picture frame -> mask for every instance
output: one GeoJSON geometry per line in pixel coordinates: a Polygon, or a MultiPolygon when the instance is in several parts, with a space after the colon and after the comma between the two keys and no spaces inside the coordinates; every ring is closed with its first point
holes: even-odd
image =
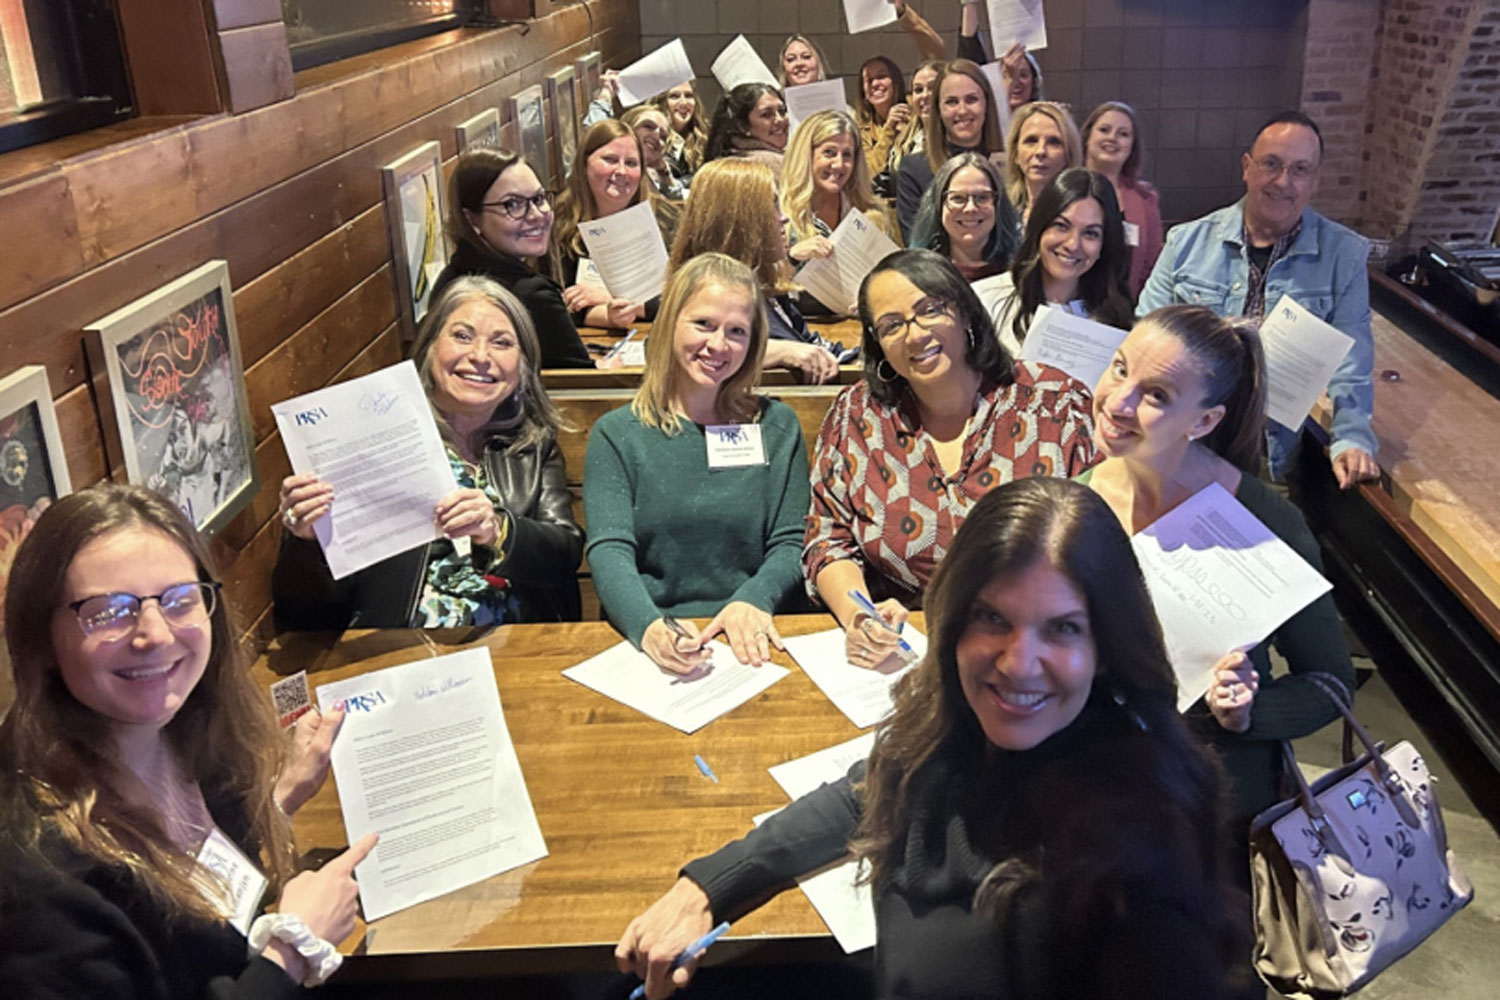
{"type": "Polygon", "coordinates": [[[482,147],[500,148],[500,118],[498,108],[487,108],[456,126],[455,133],[457,153],[462,154],[470,149],[482,147]]]}
{"type": "Polygon", "coordinates": [[[551,160],[549,153],[543,87],[538,84],[527,88],[509,98],[512,117],[516,124],[519,151],[538,176],[546,184],[553,175],[551,160]]]}
{"type": "Polygon", "coordinates": [[[581,116],[599,89],[602,72],[601,54],[596,50],[576,58],[574,65],[578,87],[580,91],[578,102],[581,116]]]}
{"type": "Polygon", "coordinates": [[[426,312],[433,284],[448,262],[448,248],[443,229],[445,200],[440,143],[429,140],[381,168],[382,185],[393,264],[396,273],[405,342],[409,344],[415,338],[416,328],[426,312]]]}
{"type": "Polygon", "coordinates": [[[88,361],[105,433],[105,454],[110,475],[157,491],[179,507],[200,531],[214,534],[250,502],[259,486],[254,437],[227,262],[215,259],[141,297],[84,328],[88,361]]]}
{"type": "Polygon", "coordinates": [[[579,134],[580,115],[575,85],[576,71],[570,66],[550,74],[546,81],[546,92],[550,107],[551,129],[557,140],[558,154],[558,168],[556,172],[556,184],[560,188],[565,181],[575,158],[579,134]]]}
{"type": "Polygon", "coordinates": [[[71,484],[45,366],[28,364],[0,380],[0,608],[4,605],[7,576],[20,543],[49,504],[71,492],[71,484]]]}

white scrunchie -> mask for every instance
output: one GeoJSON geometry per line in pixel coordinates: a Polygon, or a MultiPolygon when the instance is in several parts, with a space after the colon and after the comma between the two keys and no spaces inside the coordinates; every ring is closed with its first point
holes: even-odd
{"type": "Polygon", "coordinates": [[[315,987],[324,982],[340,968],[343,958],[334,945],[317,936],[297,916],[287,913],[267,913],[257,918],[253,923],[247,936],[249,955],[253,957],[262,954],[273,937],[291,946],[308,962],[309,972],[301,984],[305,987],[315,987]]]}

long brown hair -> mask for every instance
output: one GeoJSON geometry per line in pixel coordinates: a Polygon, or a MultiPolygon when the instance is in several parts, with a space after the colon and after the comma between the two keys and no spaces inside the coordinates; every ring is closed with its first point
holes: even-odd
{"type": "Polygon", "coordinates": [[[965,77],[979,87],[986,100],[985,121],[978,151],[986,156],[1002,151],[1005,147],[1005,137],[1001,128],[996,102],[997,98],[988,79],[977,64],[967,59],[956,59],[942,65],[932,87],[932,96],[925,125],[926,154],[933,173],[938,171],[951,154],[941,116],[941,95],[943,82],[954,75],[965,77]]]}
{"type": "MultiPolygon", "coordinates": [[[[690,80],[682,84],[690,87],[695,105],[694,114],[686,133],[678,132],[684,142],[683,151],[686,164],[690,173],[695,172],[702,163],[708,135],[704,105],[697,91],[695,82],[690,80]]],[[[678,88],[674,87],[654,97],[653,103],[668,116],[669,127],[676,131],[671,112],[669,97],[670,90],[678,88]]]]}
{"type": "Polygon", "coordinates": [[[662,204],[647,173],[644,151],[633,129],[616,119],[605,119],[592,125],[579,142],[572,167],[563,190],[556,200],[550,255],[554,279],[562,282],[561,261],[565,255],[582,256],[586,253],[579,231],[580,223],[598,218],[598,210],[588,180],[587,161],[590,156],[604,146],[620,138],[629,138],[634,144],[641,167],[640,183],[627,208],[644,200],[652,205],[653,212],[659,218],[662,204]]]}
{"type": "Polygon", "coordinates": [[[484,199],[490,189],[503,173],[519,165],[530,166],[518,152],[490,147],[478,147],[459,154],[449,179],[446,233],[456,244],[466,244],[486,255],[499,254],[499,250],[488,243],[478,231],[478,222],[484,211],[484,199]]]}
{"type": "MultiPolygon", "coordinates": [[[[68,572],[79,551],[93,540],[122,528],[163,532],[194,560],[199,580],[214,579],[206,544],[178,509],[157,494],[140,487],[106,483],[61,498],[42,515],[19,548],[10,575],[5,610],[5,633],[15,681],[16,700],[0,727],[0,819],[13,844],[35,852],[46,835],[55,834],[72,850],[101,865],[120,868],[169,916],[222,920],[203,892],[215,886],[211,877],[170,842],[160,814],[131,804],[119,792],[124,776],[106,719],[74,698],[63,680],[50,634],[62,606],[68,572]]],[[[204,674],[163,734],[182,772],[200,786],[207,801],[237,810],[248,822],[247,843],[258,846],[274,886],[290,876],[295,858],[289,821],[273,801],[273,787],[284,762],[284,745],[263,690],[253,683],[243,662],[225,600],[220,599],[210,619],[211,641],[204,674]]]]}
{"type": "Polygon", "coordinates": [[[1138,115],[1132,106],[1122,101],[1107,101],[1096,107],[1087,118],[1080,131],[1080,136],[1086,165],[1088,139],[1093,128],[1104,114],[1112,111],[1126,116],[1131,123],[1132,137],[1131,151],[1121,167],[1120,176],[1123,181],[1134,184],[1138,179],[1144,152],[1140,125],[1138,115]]]}
{"type": "Polygon", "coordinates": [[[693,192],[683,210],[671,248],[668,272],[675,272],[688,261],[704,253],[719,251],[749,266],[755,274],[765,294],[780,294],[789,288],[791,270],[786,258],[785,242],[776,211],[777,192],[774,171],[762,162],[729,156],[705,164],[694,177],[693,192]]]}

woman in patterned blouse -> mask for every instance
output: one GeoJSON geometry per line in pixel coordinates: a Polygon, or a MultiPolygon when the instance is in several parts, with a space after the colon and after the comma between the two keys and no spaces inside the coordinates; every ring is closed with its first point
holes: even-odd
{"type": "Polygon", "coordinates": [[[887,626],[898,627],[922,593],[968,511],[980,497],[1003,482],[1034,475],[1072,476],[1094,464],[1098,457],[1092,443],[1091,397],[1086,386],[1055,368],[1013,360],[997,340],[991,320],[966,281],[945,258],[929,250],[903,250],[886,257],[866,278],[860,290],[860,318],[863,325],[864,380],[840,393],[823,423],[812,468],[812,506],[803,554],[807,583],[845,628],[850,662],[875,667],[895,650],[895,634],[860,612],[849,592],[871,593],[887,626]]]}

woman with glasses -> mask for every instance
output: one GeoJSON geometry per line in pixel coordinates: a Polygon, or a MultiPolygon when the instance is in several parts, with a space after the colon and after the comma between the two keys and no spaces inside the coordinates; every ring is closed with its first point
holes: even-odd
{"type": "Polygon", "coordinates": [[[595,367],[563,300],[561,285],[535,268],[535,262],[546,257],[554,222],[553,208],[541,181],[519,153],[480,147],[458,156],[449,183],[447,233],[455,248],[448,264],[435,283],[430,301],[435,301],[449,283],[463,275],[484,275],[501,284],[521,301],[531,316],[540,346],[540,368],[595,367]]]}
{"type": "Polygon", "coordinates": [[[960,524],[978,499],[1003,482],[1035,475],[1073,476],[1095,463],[1088,388],[1058,370],[1013,359],[996,338],[990,319],[969,285],[949,261],[928,250],[903,250],[886,257],[862,282],[859,301],[863,335],[864,379],[839,394],[823,423],[812,468],[812,505],[802,554],[808,589],[823,601],[845,630],[849,661],[873,668],[896,649],[896,628],[919,601],[960,524]],[[860,591],[876,600],[884,625],[863,613],[849,592],[860,591]]]}
{"type": "Polygon", "coordinates": [[[282,741],[266,697],[240,661],[238,637],[213,579],[206,545],[176,507],[143,488],[105,483],[61,498],[44,513],[19,547],[10,572],[4,625],[16,697],[0,728],[0,995],[12,997],[289,998],[331,976],[340,962],[335,946],[355,925],[357,890],[351,871],[375,845],[374,833],[317,871],[296,875],[290,817],[323,782],[342,711],[305,715],[293,745],[282,741]],[[260,913],[274,899],[275,914],[260,913]]]}
{"type": "Polygon", "coordinates": [[[971,285],[1005,272],[1020,242],[1019,218],[1006,197],[999,170],[988,158],[966,152],[952,158],[939,171],[930,190],[923,198],[911,235],[910,245],[931,250],[947,257],[971,285]]]}
{"type": "Polygon", "coordinates": [[[563,457],[556,440],[562,421],[541,384],[537,369],[539,350],[528,314],[515,297],[487,278],[467,277],[454,280],[435,298],[419,329],[412,353],[459,488],[440,500],[433,513],[436,540],[338,580],[332,578],[314,532],[338,503],[331,485],[311,474],[288,476],[281,485],[280,514],[286,532],[273,577],[274,616],[278,629],[340,630],[349,627],[433,627],[492,626],[504,623],[578,620],[580,609],[576,570],[581,559],[583,533],[574,520],[563,457]],[[453,542],[468,539],[467,553],[453,542]]]}

